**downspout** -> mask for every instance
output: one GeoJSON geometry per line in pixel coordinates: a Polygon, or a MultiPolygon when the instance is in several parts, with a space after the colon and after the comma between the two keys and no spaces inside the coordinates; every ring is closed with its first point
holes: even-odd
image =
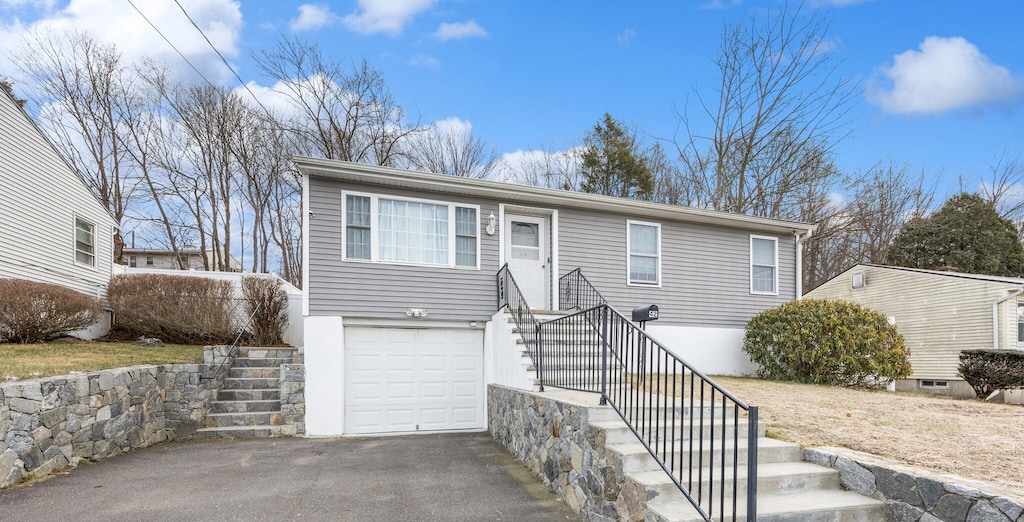
{"type": "Polygon", "coordinates": [[[802,289],[802,258],[803,242],[809,239],[813,233],[813,229],[807,229],[806,233],[802,234],[798,232],[794,232],[794,236],[796,240],[795,244],[796,254],[796,265],[795,269],[796,275],[795,279],[796,299],[799,300],[803,298],[802,289]]]}
{"type": "Polygon", "coordinates": [[[999,305],[1006,301],[1024,294],[1024,286],[1020,286],[1015,292],[1005,297],[999,299],[993,303],[993,350],[999,350],[999,339],[1000,335],[999,324],[999,305]]]}

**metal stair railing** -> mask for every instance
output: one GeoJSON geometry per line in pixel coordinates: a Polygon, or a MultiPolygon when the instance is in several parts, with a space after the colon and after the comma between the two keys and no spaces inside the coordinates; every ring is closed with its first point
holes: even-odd
{"type": "Polygon", "coordinates": [[[559,279],[560,298],[565,307],[579,309],[576,313],[538,324],[538,354],[547,361],[549,371],[541,382],[556,387],[601,393],[601,403],[611,405],[656,461],[705,520],[738,520],[741,494],[738,487],[740,465],[746,467],[745,515],[747,521],[756,521],[758,408],[745,403],[673,353],[611,306],[583,275],[579,268],[559,279]],[[747,419],[745,436],[747,448],[746,463],[740,463],[741,419],[744,414],[747,419]],[[731,479],[732,490],[726,491],[727,479],[731,479]]]}

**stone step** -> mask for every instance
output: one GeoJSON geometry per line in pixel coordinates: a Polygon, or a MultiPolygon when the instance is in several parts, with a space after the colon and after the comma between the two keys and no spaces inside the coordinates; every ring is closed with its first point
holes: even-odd
{"type": "MultiPolygon", "coordinates": [[[[708,441],[694,441],[691,449],[689,441],[681,447],[678,440],[675,444],[674,468],[688,470],[691,461],[695,472],[699,466],[707,467],[714,466],[716,473],[721,471],[720,464],[724,457],[727,467],[731,468],[734,456],[742,469],[746,465],[748,453],[748,445],[745,437],[736,444],[732,440],[728,440],[723,451],[718,440],[713,449],[708,441]]],[[[635,439],[629,443],[611,443],[606,445],[607,449],[617,455],[625,472],[663,471],[646,447],[635,439]]],[[[758,464],[770,464],[802,461],[802,451],[799,445],[762,437],[758,442],[758,464]]],[[[661,453],[670,453],[673,448],[671,444],[667,449],[662,445],[651,446],[661,453]]],[[[670,455],[665,455],[666,465],[672,467],[674,458],[670,455]]]]}
{"type": "Polygon", "coordinates": [[[280,376],[280,367],[240,367],[234,366],[229,369],[228,378],[267,378],[278,379],[280,376]]]}
{"type": "Polygon", "coordinates": [[[275,378],[239,378],[227,377],[224,382],[223,389],[234,390],[249,389],[247,390],[260,389],[277,389],[279,384],[279,379],[275,378]]]}
{"type": "MultiPolygon", "coordinates": [[[[667,425],[662,418],[653,425],[645,425],[644,429],[653,433],[657,433],[657,438],[660,440],[674,433],[673,440],[690,439],[698,440],[711,438],[712,427],[708,422],[702,425],[698,422],[691,423],[689,418],[677,419],[674,425],[670,421],[667,425]]],[[[619,418],[613,420],[590,422],[591,425],[605,432],[606,442],[610,444],[636,442],[637,438],[631,429],[619,418]]],[[[747,422],[742,418],[737,421],[741,439],[747,436],[747,422]]],[[[716,441],[721,441],[722,431],[721,423],[716,423],[713,430],[716,441]]],[[[727,422],[725,433],[727,439],[733,437],[735,428],[732,422],[727,422]]],[[[758,437],[765,437],[765,423],[758,423],[758,437]]]]}
{"type": "MultiPolygon", "coordinates": [[[[890,519],[889,509],[885,502],[863,496],[849,491],[833,490],[813,490],[787,494],[759,494],[757,498],[757,521],[762,522],[814,522],[818,521],[841,522],[873,522],[886,521],[890,519]]],[[[688,500],[670,500],[658,498],[648,502],[648,520],[656,520],[660,522],[701,522],[706,520],[698,514],[688,500]]],[[[712,512],[713,519],[733,520],[732,502],[728,499],[723,513],[712,512]]],[[[746,500],[744,495],[737,499],[737,521],[746,522],[746,500]]],[[[720,506],[716,501],[714,509],[719,510],[720,506]]]]}
{"type": "Polygon", "coordinates": [[[280,400],[219,400],[211,402],[211,413],[231,413],[254,412],[280,412],[281,408],[281,404],[280,400]]]}
{"type": "Polygon", "coordinates": [[[294,360],[299,356],[299,352],[297,348],[285,347],[239,347],[236,357],[247,358],[280,358],[294,360]]]}
{"type": "MultiPolygon", "coordinates": [[[[815,490],[839,490],[839,472],[833,469],[805,462],[782,462],[758,464],[757,483],[758,494],[787,494],[815,490]]],[[[657,493],[662,500],[686,502],[685,497],[661,468],[656,471],[629,472],[629,477],[648,489],[648,491],[657,493]]],[[[718,497],[723,487],[722,468],[716,465],[706,467],[700,475],[695,469],[691,478],[689,471],[682,478],[683,487],[689,487],[692,495],[699,493],[706,497],[709,493],[718,497]]],[[[738,491],[745,491],[747,483],[746,466],[737,468],[735,483],[738,491]]],[[[727,496],[733,487],[733,469],[728,463],[724,469],[724,485],[727,496]]]]}
{"type": "Polygon", "coordinates": [[[258,401],[267,400],[279,400],[280,396],[279,389],[276,388],[272,389],[219,389],[217,395],[217,400],[222,401],[245,401],[254,400],[258,401]]]}
{"type": "Polygon", "coordinates": [[[272,425],[259,425],[257,426],[239,426],[207,427],[198,429],[196,433],[196,437],[207,438],[264,438],[281,436],[282,426],[272,425]]]}
{"type": "Polygon", "coordinates": [[[268,425],[280,425],[280,411],[276,412],[247,412],[225,413],[213,413],[206,415],[205,422],[206,427],[247,426],[268,425]]]}
{"type": "Polygon", "coordinates": [[[278,367],[282,364],[288,364],[293,362],[292,358],[257,358],[242,357],[234,359],[233,367],[247,367],[261,368],[278,367]]]}

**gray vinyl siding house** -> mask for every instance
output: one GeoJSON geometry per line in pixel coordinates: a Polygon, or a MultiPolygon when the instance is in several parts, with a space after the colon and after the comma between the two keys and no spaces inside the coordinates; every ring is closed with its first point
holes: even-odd
{"type": "MultiPolygon", "coordinates": [[[[507,363],[495,355],[505,333],[497,306],[496,273],[507,263],[532,308],[559,310],[558,278],[578,268],[614,307],[627,315],[634,306],[657,304],[662,316],[646,329],[682,357],[710,374],[752,374],[753,366],[740,349],[744,327],[751,316],[799,296],[799,242],[815,229],[811,225],[595,195],[307,158],[295,158],[304,181],[304,244],[305,350],[307,365],[307,429],[313,436],[425,429],[418,422],[381,421],[404,413],[387,410],[389,394],[427,386],[415,377],[435,360],[448,360],[447,372],[464,363],[466,368],[480,366],[480,392],[507,363]],[[433,256],[429,262],[394,261],[405,241],[420,245],[412,256],[433,256]],[[411,214],[432,239],[402,235],[411,214]],[[460,355],[443,354],[448,342],[467,350],[460,355]],[[392,376],[405,372],[411,382],[392,382],[392,376]],[[352,419],[365,413],[366,425],[352,419]]],[[[453,408],[447,418],[457,418],[459,411],[453,408]]]]}
{"type": "Polygon", "coordinates": [[[61,285],[95,297],[105,297],[113,265],[113,238],[117,225],[115,220],[63,158],[48,139],[5,89],[0,89],[0,211],[0,277],[23,279],[61,285]]]}

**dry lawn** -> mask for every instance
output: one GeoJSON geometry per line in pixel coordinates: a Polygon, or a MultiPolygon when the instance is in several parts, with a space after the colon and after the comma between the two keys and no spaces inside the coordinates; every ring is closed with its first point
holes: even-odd
{"type": "Polygon", "coordinates": [[[76,372],[86,372],[137,365],[162,364],[190,364],[203,363],[203,350],[202,346],[166,345],[162,347],[149,347],[135,346],[128,343],[112,343],[59,340],[54,342],[33,344],[0,344],[0,381],[9,380],[11,376],[21,379],[55,376],[76,372]]]}
{"type": "Polygon", "coordinates": [[[1024,490],[1024,406],[900,393],[878,392],[727,377],[714,377],[717,382],[749,404],[758,406],[760,418],[770,436],[808,446],[838,446],[899,460],[912,465],[1024,490]]]}

